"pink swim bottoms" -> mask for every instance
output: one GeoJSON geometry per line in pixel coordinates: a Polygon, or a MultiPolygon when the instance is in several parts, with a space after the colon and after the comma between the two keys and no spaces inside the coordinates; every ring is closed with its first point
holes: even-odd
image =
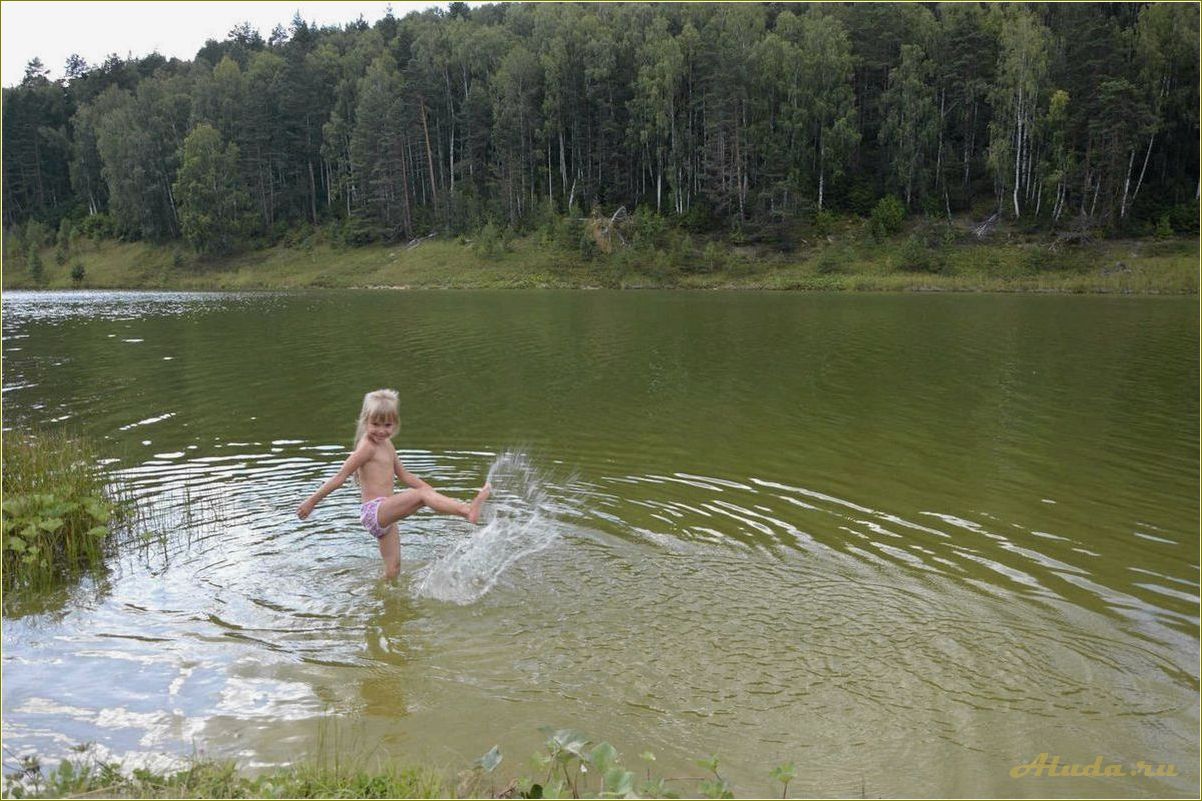
{"type": "Polygon", "coordinates": [[[383,497],[378,497],[363,503],[360,508],[360,521],[364,528],[377,539],[383,538],[388,531],[388,527],[381,527],[379,520],[378,513],[379,505],[387,498],[383,497]]]}

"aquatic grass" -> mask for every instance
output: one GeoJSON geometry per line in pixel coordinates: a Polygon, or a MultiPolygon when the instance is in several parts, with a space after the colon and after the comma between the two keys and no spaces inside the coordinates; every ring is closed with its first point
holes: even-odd
{"type": "Polygon", "coordinates": [[[10,434],[3,442],[2,490],[3,539],[0,548],[3,560],[3,589],[6,597],[25,590],[43,590],[86,571],[99,571],[135,518],[132,504],[99,464],[99,453],[93,443],[60,430],[34,433],[10,434]]]}

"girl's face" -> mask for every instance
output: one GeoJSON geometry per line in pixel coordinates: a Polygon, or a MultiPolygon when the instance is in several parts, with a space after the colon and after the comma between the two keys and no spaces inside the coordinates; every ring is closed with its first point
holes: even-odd
{"type": "Polygon", "coordinates": [[[369,420],[366,433],[369,438],[376,443],[380,443],[391,438],[395,434],[398,422],[394,420],[378,419],[369,420]]]}

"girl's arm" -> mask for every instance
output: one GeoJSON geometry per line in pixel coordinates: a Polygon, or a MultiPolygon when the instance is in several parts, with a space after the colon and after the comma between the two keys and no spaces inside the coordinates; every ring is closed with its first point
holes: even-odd
{"type": "Polygon", "coordinates": [[[394,471],[397,479],[411,488],[417,489],[430,488],[428,483],[411,473],[404,468],[399,458],[394,458],[394,471]]]}
{"type": "Polygon", "coordinates": [[[302,503],[297,512],[299,518],[306,519],[320,501],[331,492],[339,487],[365,463],[370,458],[372,445],[365,437],[356,449],[344,463],[337,474],[325,482],[315,493],[302,503]]]}

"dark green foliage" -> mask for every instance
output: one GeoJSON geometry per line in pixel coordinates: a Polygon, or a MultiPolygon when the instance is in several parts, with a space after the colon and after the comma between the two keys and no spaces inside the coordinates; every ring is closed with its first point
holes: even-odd
{"type": "Polygon", "coordinates": [[[851,255],[842,249],[830,248],[825,248],[819,256],[816,262],[815,268],[818,273],[824,275],[842,273],[846,271],[851,255]]]}
{"type": "Polygon", "coordinates": [[[55,260],[58,265],[65,265],[69,258],[71,238],[74,232],[74,227],[69,219],[65,218],[60,223],[59,229],[55,239],[55,260]]]}
{"type": "Polygon", "coordinates": [[[475,252],[483,258],[495,258],[501,254],[503,247],[501,232],[497,225],[490,221],[478,232],[474,245],[475,252]]]}
{"type": "Polygon", "coordinates": [[[577,249],[581,258],[586,261],[591,261],[601,254],[600,250],[592,233],[582,226],[577,241],[577,249]]]}
{"type": "Polygon", "coordinates": [[[631,219],[631,243],[633,247],[651,250],[663,246],[668,227],[666,219],[660,214],[648,208],[644,207],[636,210],[631,219]]]}
{"type": "Polygon", "coordinates": [[[417,178],[409,173],[421,164],[406,165],[404,158],[406,147],[406,136],[412,110],[403,102],[407,94],[403,79],[390,55],[382,54],[374,59],[363,78],[358,83],[358,102],[349,142],[352,172],[356,179],[365,217],[371,219],[381,237],[390,240],[413,236],[414,226],[409,184],[417,178]]]}
{"type": "Polygon", "coordinates": [[[378,239],[382,233],[376,221],[370,219],[357,217],[334,221],[329,228],[329,236],[331,243],[341,247],[356,247],[366,245],[378,239]]]}
{"type": "Polygon", "coordinates": [[[694,203],[686,212],[677,219],[677,224],[691,233],[698,234],[710,234],[720,225],[715,218],[711,209],[703,203],[694,203]]]}
{"type": "MultiPolygon", "coordinates": [[[[1196,4],[921,4],[771,5],[758,3],[655,5],[616,3],[468,6],[319,28],[298,17],[265,37],[245,23],[204,46],[190,63],[114,56],[95,66],[73,56],[68,80],[52,80],[43,65],[32,61],[20,85],[4,89],[3,224],[10,231],[36,220],[53,230],[68,218],[88,237],[189,241],[202,253],[288,241],[291,229],[332,225],[330,240],[342,244],[473,233],[491,219],[515,232],[542,231],[549,240],[580,247],[579,231],[558,229],[547,215],[581,217],[570,208],[638,209],[635,247],[666,249],[665,226],[708,238],[726,228],[767,249],[794,248],[790,224],[823,209],[869,217],[882,194],[896,193],[910,210],[941,215],[1000,208],[1023,226],[1050,229],[1081,213],[1112,233],[1154,231],[1166,211],[1174,232],[1196,231],[1198,91],[1198,10],[1196,4]],[[205,125],[218,133],[221,189],[182,201],[173,190],[190,183],[185,137],[205,125]],[[221,195],[246,198],[238,214],[210,213],[221,195]]],[[[69,263],[70,241],[62,245],[56,256],[69,263]]]]}
{"type": "Polygon", "coordinates": [[[31,243],[28,248],[26,261],[29,275],[35,285],[40,285],[45,281],[44,267],[38,247],[31,243]]]}
{"type": "Polygon", "coordinates": [[[117,230],[115,223],[110,215],[103,213],[96,213],[85,218],[80,227],[81,233],[94,240],[108,239],[116,236],[117,230]]]}
{"type": "Polygon", "coordinates": [[[889,195],[881,199],[873,209],[870,222],[871,231],[876,241],[882,241],[886,238],[900,232],[906,216],[905,206],[896,197],[889,195]]]}
{"type": "Polygon", "coordinates": [[[554,228],[556,245],[565,250],[571,250],[578,247],[581,237],[585,236],[585,227],[583,219],[579,217],[577,213],[557,220],[554,228]]]}
{"type": "Polygon", "coordinates": [[[725,267],[727,259],[723,248],[715,242],[711,241],[706,244],[702,255],[701,264],[706,272],[716,272],[721,270],[725,267]]]}
{"type": "Polygon", "coordinates": [[[866,175],[858,174],[852,178],[845,191],[845,198],[843,205],[848,211],[863,217],[869,217],[876,202],[877,194],[874,189],[872,183],[866,175]]]}
{"type": "Polygon", "coordinates": [[[692,238],[687,232],[674,232],[670,239],[668,251],[668,260],[673,270],[677,272],[699,272],[703,267],[692,238]]]}
{"type": "Polygon", "coordinates": [[[942,271],[946,262],[940,248],[928,246],[921,235],[916,233],[909,236],[898,252],[896,260],[896,265],[898,269],[911,272],[928,272],[933,273],[942,271]]]}
{"type": "Polygon", "coordinates": [[[71,270],[71,276],[72,282],[75,287],[81,286],[86,276],[86,269],[82,263],[76,263],[71,270]]]}
{"type": "Polygon", "coordinates": [[[181,230],[185,238],[199,253],[217,255],[231,252],[250,225],[249,198],[239,179],[237,168],[240,152],[235,144],[224,145],[218,132],[210,125],[202,122],[184,140],[182,162],[173,190],[177,203],[181,230]]]}
{"type": "Polygon", "coordinates": [[[1199,201],[1195,199],[1189,202],[1177,204],[1170,209],[1169,216],[1169,222],[1174,232],[1195,234],[1199,233],[1199,201]]]}
{"type": "Polygon", "coordinates": [[[932,249],[938,249],[954,244],[958,237],[957,229],[947,221],[936,217],[925,217],[913,228],[913,233],[922,243],[926,247],[932,249]]]}
{"type": "Polygon", "coordinates": [[[37,219],[31,219],[25,227],[25,231],[24,240],[27,245],[34,245],[40,248],[51,244],[55,241],[52,229],[42,221],[37,219]]]}
{"type": "Polygon", "coordinates": [[[813,222],[814,233],[820,236],[828,236],[833,230],[836,218],[834,214],[826,209],[816,212],[813,222]]]}

